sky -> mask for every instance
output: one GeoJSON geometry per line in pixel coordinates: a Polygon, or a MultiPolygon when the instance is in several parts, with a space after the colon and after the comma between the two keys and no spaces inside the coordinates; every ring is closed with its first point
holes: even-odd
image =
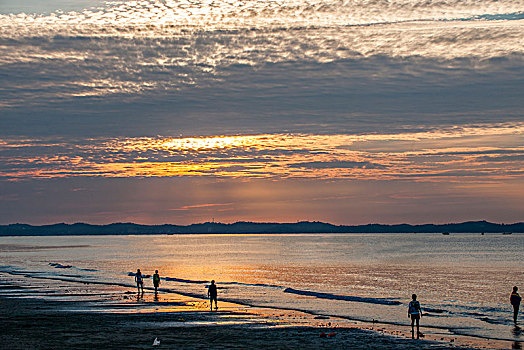
{"type": "Polygon", "coordinates": [[[84,222],[98,224],[118,222],[187,224],[210,221],[228,222],[245,221],[270,222],[322,221],[336,224],[397,223],[439,223],[485,220],[501,223],[524,222],[524,0],[449,0],[434,2],[418,0],[138,0],[132,1],[60,0],[27,1],[1,0],[0,5],[0,224],[22,223],[39,224],[84,222]]]}

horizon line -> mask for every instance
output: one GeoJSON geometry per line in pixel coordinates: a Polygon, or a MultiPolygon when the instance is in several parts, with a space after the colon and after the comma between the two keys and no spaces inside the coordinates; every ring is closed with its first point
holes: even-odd
{"type": "Polygon", "coordinates": [[[85,222],[76,222],[72,223],[62,222],[58,222],[47,224],[32,224],[16,222],[18,223],[0,224],[0,226],[6,226],[23,225],[36,227],[60,225],[66,225],[70,226],[75,225],[104,226],[123,224],[137,225],[142,226],[174,226],[187,227],[195,225],[214,224],[220,225],[249,224],[275,224],[279,225],[296,224],[325,224],[339,227],[348,226],[350,227],[359,226],[380,225],[385,226],[398,226],[402,225],[415,226],[433,225],[437,226],[442,225],[454,225],[472,223],[483,223],[503,226],[508,225],[523,224],[524,221],[518,221],[510,223],[498,222],[492,222],[484,219],[482,220],[469,220],[458,222],[436,223],[425,223],[415,224],[403,222],[404,223],[377,223],[355,224],[335,224],[328,222],[320,221],[316,220],[312,221],[305,220],[301,220],[294,222],[255,221],[247,221],[243,220],[227,223],[216,221],[197,222],[189,224],[159,223],[161,224],[146,224],[131,222],[114,222],[102,224],[96,224],[85,222]]]}

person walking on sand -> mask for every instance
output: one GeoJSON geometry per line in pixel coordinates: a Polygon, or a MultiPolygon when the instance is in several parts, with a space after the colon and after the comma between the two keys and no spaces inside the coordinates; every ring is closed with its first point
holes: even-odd
{"type": "Polygon", "coordinates": [[[416,294],[412,294],[412,301],[410,301],[408,308],[408,317],[411,318],[412,339],[414,339],[414,325],[416,321],[417,333],[417,340],[421,334],[419,328],[419,323],[420,319],[422,316],[422,312],[420,304],[417,300],[417,298],[416,294]]]}
{"type": "Polygon", "coordinates": [[[140,290],[142,291],[142,295],[144,294],[143,285],[143,277],[141,273],[140,269],[137,269],[137,271],[135,275],[135,281],[137,284],[138,293],[140,296],[140,290]]]}
{"type": "Polygon", "coordinates": [[[160,277],[158,273],[158,270],[155,270],[155,274],[153,276],[153,283],[155,291],[155,296],[156,296],[158,292],[158,288],[160,283],[160,277]]]}
{"type": "Polygon", "coordinates": [[[217,303],[217,287],[214,280],[212,280],[210,285],[208,287],[208,296],[210,299],[210,304],[211,312],[213,309],[212,307],[213,303],[213,299],[215,302],[215,310],[219,309],[218,308],[217,303]]]}
{"type": "Polygon", "coordinates": [[[514,314],[513,317],[514,323],[517,324],[517,319],[520,305],[521,301],[521,297],[518,292],[518,287],[514,285],[510,298],[510,302],[513,307],[514,314]]]}

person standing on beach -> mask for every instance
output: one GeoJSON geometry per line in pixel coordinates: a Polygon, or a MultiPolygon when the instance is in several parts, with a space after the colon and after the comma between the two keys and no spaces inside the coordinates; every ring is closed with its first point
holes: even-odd
{"type": "Polygon", "coordinates": [[[155,274],[153,276],[153,283],[155,291],[155,296],[157,295],[157,291],[160,283],[160,277],[158,273],[158,270],[155,270],[155,274]]]}
{"type": "Polygon", "coordinates": [[[212,280],[210,285],[208,287],[208,296],[210,299],[210,304],[211,312],[213,309],[212,307],[213,303],[213,299],[215,302],[215,310],[219,309],[218,308],[217,303],[217,287],[214,280],[212,280]]]}
{"type": "Polygon", "coordinates": [[[412,319],[411,320],[412,338],[414,339],[414,325],[416,321],[417,333],[417,340],[421,334],[419,328],[419,323],[420,319],[422,316],[422,312],[420,304],[417,300],[417,298],[416,294],[412,294],[412,300],[409,304],[408,309],[408,317],[412,319]]]}
{"type": "Polygon", "coordinates": [[[518,292],[518,287],[514,285],[510,298],[510,302],[513,307],[514,314],[513,317],[514,323],[517,324],[517,319],[520,305],[521,301],[521,298],[518,292]]]}
{"type": "Polygon", "coordinates": [[[137,269],[137,271],[135,275],[135,281],[137,284],[138,293],[140,296],[140,289],[142,292],[142,296],[144,292],[143,287],[143,277],[141,273],[140,269],[137,269]]]}

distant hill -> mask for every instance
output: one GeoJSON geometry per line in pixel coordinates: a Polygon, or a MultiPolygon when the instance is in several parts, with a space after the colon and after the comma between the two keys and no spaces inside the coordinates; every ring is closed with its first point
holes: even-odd
{"type": "Polygon", "coordinates": [[[192,234],[223,233],[240,233],[244,234],[257,233],[268,233],[272,234],[287,233],[445,233],[524,233],[524,223],[504,224],[498,224],[485,221],[473,221],[460,223],[440,224],[424,224],[420,225],[400,224],[396,225],[372,224],[351,226],[343,225],[334,225],[329,223],[304,221],[295,223],[269,223],[239,222],[228,224],[209,222],[184,226],[180,225],[142,225],[130,223],[116,223],[105,225],[94,225],[82,223],[68,224],[63,223],[37,226],[25,224],[0,225],[0,236],[49,236],[72,235],[136,235],[159,234],[192,234]]]}

